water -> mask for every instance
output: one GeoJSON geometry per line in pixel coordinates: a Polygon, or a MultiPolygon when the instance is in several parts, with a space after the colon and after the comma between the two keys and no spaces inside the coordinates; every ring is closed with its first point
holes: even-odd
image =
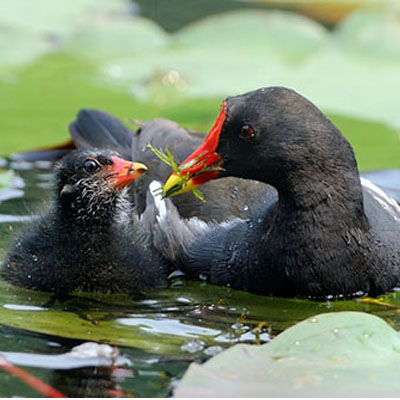
{"type": "MultiPolygon", "coordinates": [[[[192,361],[202,362],[236,343],[262,344],[267,342],[284,329],[305,318],[324,312],[343,310],[359,310],[371,312],[388,320],[395,327],[400,328],[400,314],[396,311],[400,304],[400,293],[395,292],[374,303],[364,303],[360,300],[320,302],[306,300],[269,298],[213,286],[203,282],[189,282],[177,274],[172,278],[169,289],[151,291],[139,299],[123,295],[73,294],[61,300],[53,298],[51,294],[29,291],[0,282],[0,352],[12,362],[40,378],[68,396],[91,397],[117,396],[162,397],[170,395],[173,387],[192,361]],[[126,362],[111,366],[92,359],[82,361],[64,355],[74,347],[88,341],[110,344],[115,347],[126,362]]],[[[46,205],[50,194],[51,180],[51,165],[40,163],[32,164],[6,162],[13,177],[7,181],[14,186],[12,190],[0,189],[0,259],[4,254],[4,249],[26,222],[26,216],[35,214],[46,205]]],[[[39,394],[0,369],[0,397],[35,397],[39,394]]]]}

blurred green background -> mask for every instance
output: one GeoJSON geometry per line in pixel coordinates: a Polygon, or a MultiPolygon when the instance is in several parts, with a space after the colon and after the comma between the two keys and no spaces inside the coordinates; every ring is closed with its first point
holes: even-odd
{"type": "Polygon", "coordinates": [[[213,121],[223,98],[263,86],[280,85],[291,87],[307,97],[328,114],[354,146],[361,170],[400,167],[400,3],[395,0],[334,1],[322,0],[273,1],[195,0],[74,0],[61,2],[52,0],[1,0],[0,5],[0,155],[6,155],[18,151],[57,144],[68,139],[68,125],[81,107],[99,108],[113,113],[127,122],[131,118],[146,120],[158,116],[173,119],[187,127],[206,131],[213,121]]]}

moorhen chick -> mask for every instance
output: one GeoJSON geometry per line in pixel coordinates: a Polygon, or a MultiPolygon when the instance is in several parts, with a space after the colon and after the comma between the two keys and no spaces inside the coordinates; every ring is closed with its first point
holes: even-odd
{"type": "Polygon", "coordinates": [[[149,288],[160,286],[166,282],[169,264],[153,246],[146,234],[138,224],[133,224],[130,217],[131,205],[127,195],[126,186],[135,179],[141,176],[147,169],[145,165],[122,160],[114,150],[74,150],[62,159],[55,172],[55,190],[53,202],[49,211],[34,221],[17,239],[6,257],[1,269],[1,274],[9,283],[27,288],[64,294],[75,291],[116,292],[136,293],[149,288]]]}
{"type": "Polygon", "coordinates": [[[259,216],[245,221],[237,219],[228,224],[198,224],[198,229],[167,208],[159,213],[155,243],[170,257],[174,257],[184,271],[190,276],[196,278],[200,276],[214,284],[223,285],[264,295],[313,297],[369,295],[374,296],[387,291],[399,284],[400,272],[400,209],[387,198],[383,199],[367,186],[362,188],[353,150],[347,140],[316,106],[293,90],[281,87],[269,87],[226,99],[215,124],[202,145],[181,164],[181,173],[189,179],[183,189],[176,190],[183,185],[181,178],[173,173],[163,188],[167,196],[176,195],[198,186],[208,179],[230,176],[256,180],[274,186],[279,194],[259,216]],[[203,167],[217,165],[224,169],[204,176],[203,167]]]}

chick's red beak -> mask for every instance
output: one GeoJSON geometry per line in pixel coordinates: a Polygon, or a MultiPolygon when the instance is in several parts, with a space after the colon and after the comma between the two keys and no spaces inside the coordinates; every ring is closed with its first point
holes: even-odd
{"type": "Polygon", "coordinates": [[[124,187],[134,180],[140,177],[143,173],[147,171],[147,167],[143,164],[135,162],[127,161],[116,156],[110,156],[113,163],[110,167],[110,179],[113,179],[115,183],[115,187],[122,188],[124,187]]]}
{"type": "Polygon", "coordinates": [[[185,177],[184,182],[175,172],[171,174],[164,186],[164,193],[166,197],[183,193],[193,189],[217,177],[219,172],[218,168],[223,166],[223,161],[221,157],[216,151],[219,141],[220,133],[226,118],[226,101],[222,105],[221,110],[213,126],[207,136],[202,145],[195,150],[189,157],[182,162],[180,166],[181,176],[185,177]],[[215,170],[211,169],[215,166],[215,170]]]}

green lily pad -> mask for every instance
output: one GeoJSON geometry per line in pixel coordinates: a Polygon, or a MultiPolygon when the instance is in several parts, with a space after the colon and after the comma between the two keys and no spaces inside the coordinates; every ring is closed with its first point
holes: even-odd
{"type": "Polygon", "coordinates": [[[44,38],[36,34],[27,35],[19,30],[0,26],[0,71],[7,70],[12,67],[23,65],[36,59],[52,48],[51,43],[44,38]]]}
{"type": "Polygon", "coordinates": [[[264,86],[282,85],[293,88],[309,98],[326,111],[359,118],[383,122],[399,130],[400,120],[395,99],[400,89],[399,71],[400,65],[400,48],[395,38],[399,36],[400,28],[394,8],[387,11],[357,11],[333,32],[329,32],[312,20],[288,12],[268,11],[231,12],[206,18],[190,25],[173,35],[168,45],[142,53],[123,53],[102,65],[100,71],[108,82],[129,90],[135,97],[150,101],[160,98],[166,99],[179,96],[195,98],[222,98],[264,86]]]}
{"type": "Polygon", "coordinates": [[[256,10],[242,10],[212,16],[192,24],[174,34],[175,46],[191,49],[196,48],[204,49],[205,44],[208,49],[213,48],[223,52],[230,48],[236,49],[238,61],[243,57],[256,57],[260,54],[275,53],[279,56],[289,61],[299,60],[322,46],[329,35],[323,26],[309,19],[297,14],[277,11],[271,12],[256,10]]]}
{"type": "Polygon", "coordinates": [[[74,339],[87,340],[140,349],[152,353],[188,357],[182,345],[193,340],[201,340],[205,346],[227,346],[242,340],[257,342],[253,328],[259,324],[275,334],[308,317],[318,314],[322,311],[355,310],[368,311],[383,315],[397,306],[394,300],[384,298],[382,304],[365,304],[355,300],[330,302],[319,302],[308,300],[272,298],[196,282],[187,282],[183,285],[146,294],[152,299],[154,306],[148,307],[128,296],[86,293],[76,293],[61,301],[51,302],[52,294],[15,287],[0,280],[0,324],[11,327],[33,332],[74,339]],[[165,314],[164,309],[176,310],[172,313],[165,314]]]}
{"type": "MultiPolygon", "coordinates": [[[[51,0],[34,0],[30,1],[20,0],[1,0],[0,5],[0,71],[20,66],[28,63],[50,51],[56,51],[66,43],[75,31],[92,23],[110,20],[123,23],[126,18],[130,3],[128,0],[116,0],[112,2],[105,0],[77,0],[59,3],[51,0]]],[[[7,75],[3,76],[7,79],[7,75]]]]}
{"type": "MultiPolygon", "coordinates": [[[[64,49],[93,59],[102,60],[109,59],[110,57],[146,51],[157,51],[157,49],[164,46],[168,43],[169,37],[160,27],[150,20],[144,18],[137,17],[126,19],[111,19],[96,21],[90,24],[82,26],[67,43],[64,49]]],[[[110,72],[118,76],[115,70],[110,72]]]]}
{"type": "Polygon", "coordinates": [[[115,0],[111,2],[107,0],[76,0],[69,2],[55,2],[51,0],[2,0],[0,3],[0,25],[13,27],[28,33],[39,33],[56,35],[60,37],[64,37],[69,34],[78,26],[99,18],[103,18],[107,16],[119,15],[127,11],[129,4],[129,0],[115,0]]]}
{"type": "Polygon", "coordinates": [[[86,308],[79,312],[75,312],[65,309],[62,302],[57,306],[48,307],[46,304],[51,300],[51,294],[14,287],[0,280],[0,324],[33,332],[53,335],[66,338],[97,342],[126,347],[133,347],[156,354],[180,356],[185,353],[179,348],[194,336],[201,339],[206,343],[219,334],[220,330],[187,324],[182,326],[179,321],[167,320],[153,316],[149,319],[142,313],[139,318],[133,318],[125,312],[130,309],[133,313],[137,303],[128,296],[118,295],[77,294],[77,300],[83,304],[92,298],[99,302],[96,307],[86,308]],[[101,300],[112,298],[105,308],[101,308],[101,300]]]}
{"type": "Polygon", "coordinates": [[[290,328],[278,336],[270,343],[261,346],[237,345],[216,356],[201,366],[193,362],[173,394],[177,397],[388,397],[397,396],[400,390],[400,334],[380,318],[363,313],[349,312],[316,315],[290,328]]]}
{"type": "Polygon", "coordinates": [[[168,46],[141,54],[123,52],[120,56],[105,64],[101,70],[109,77],[113,75],[108,72],[118,68],[119,73],[115,83],[132,88],[132,94],[147,99],[154,99],[156,90],[163,92],[168,91],[169,96],[179,94],[194,97],[210,97],[231,94],[233,86],[236,91],[249,90],[260,85],[267,76],[272,82],[275,77],[283,75],[287,64],[296,64],[320,48],[328,38],[328,34],[324,28],[311,20],[301,16],[285,12],[244,11],[240,12],[232,12],[210,17],[190,25],[172,36],[168,46]],[[176,88],[176,93],[171,93],[170,87],[176,88]],[[140,94],[147,92],[147,97],[140,94]]]}
{"type": "Polygon", "coordinates": [[[357,52],[366,56],[373,56],[378,58],[379,60],[388,62],[393,61],[399,61],[400,57],[400,22],[398,17],[398,13],[393,12],[391,7],[385,12],[376,13],[371,10],[362,10],[352,15],[342,24],[338,28],[335,35],[336,39],[342,47],[352,52],[357,52]]]}

